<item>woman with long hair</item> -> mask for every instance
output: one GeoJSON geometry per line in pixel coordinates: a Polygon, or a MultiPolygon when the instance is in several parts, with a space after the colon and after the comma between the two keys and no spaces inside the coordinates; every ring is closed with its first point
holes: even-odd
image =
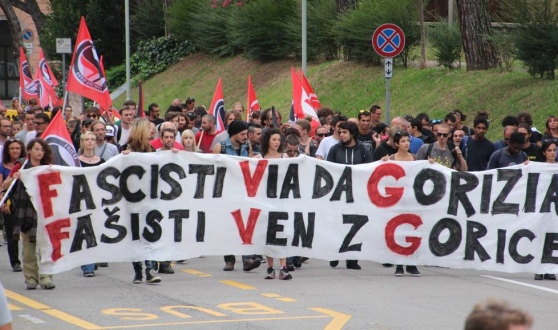
{"type": "MultiPolygon", "coordinates": [[[[21,272],[22,270],[19,258],[19,236],[13,236],[14,221],[15,223],[13,204],[6,202],[2,207],[2,213],[4,221],[4,228],[7,244],[7,248],[11,266],[14,272],[21,272]]],[[[0,165],[0,171],[3,175],[0,179],[0,185],[7,179],[17,160],[26,157],[26,153],[24,145],[20,140],[8,140],[4,145],[2,153],[2,162],[0,165]]]]}
{"type": "Polygon", "coordinates": [[[181,138],[181,143],[184,148],[184,151],[193,152],[201,152],[197,147],[195,141],[195,135],[193,131],[189,129],[182,131],[181,138]]]}
{"type": "MultiPolygon", "coordinates": [[[[393,140],[394,144],[397,149],[397,152],[391,155],[387,155],[381,158],[382,161],[394,160],[397,161],[416,161],[416,156],[409,152],[410,144],[410,136],[408,132],[402,131],[398,131],[393,134],[393,140]]],[[[397,265],[394,276],[399,277],[403,276],[405,271],[413,276],[417,277],[421,276],[421,274],[417,267],[413,265],[406,265],[406,268],[404,270],[403,265],[397,265]]],[[[432,158],[428,159],[432,163],[434,162],[432,158]]],[[[390,264],[384,264],[385,266],[390,264]]]]}
{"type": "Polygon", "coordinates": [[[542,136],[541,141],[544,142],[547,140],[558,140],[558,117],[553,115],[547,119],[547,120],[545,124],[546,130],[544,135],[542,136]]]}
{"type": "MultiPolygon", "coordinates": [[[[95,154],[96,141],[96,137],[94,133],[90,131],[88,131],[81,134],[80,141],[80,150],[82,150],[82,154],[78,158],[82,167],[92,167],[100,165],[104,163],[104,161],[102,158],[95,154]]],[[[91,263],[93,264],[82,265],[81,268],[85,277],[94,277],[95,263],[91,263]]]]}
{"type": "MultiPolygon", "coordinates": [[[[265,159],[272,159],[287,158],[287,156],[279,151],[281,150],[282,138],[279,129],[275,128],[268,128],[262,136],[261,145],[261,156],[265,159]]],[[[288,280],[292,279],[292,275],[290,275],[287,266],[287,258],[279,258],[280,264],[279,279],[284,280],[288,280]]],[[[265,279],[275,279],[275,271],[273,267],[274,262],[274,258],[267,256],[268,270],[267,268],[265,279]]]]}
{"type": "MultiPolygon", "coordinates": [[[[133,121],[127,143],[122,146],[122,154],[128,154],[131,152],[154,152],[155,150],[151,145],[149,140],[150,134],[150,121],[146,118],[138,118],[133,121]]],[[[155,271],[156,261],[152,260],[145,260],[146,271],[146,283],[157,283],[161,282],[161,278],[155,275],[155,271]]],[[[133,281],[134,284],[138,284],[142,282],[143,278],[142,271],[142,261],[134,262],[133,263],[135,274],[133,281]]]]}
{"type": "MultiPolygon", "coordinates": [[[[545,140],[543,139],[541,150],[540,148],[541,155],[540,159],[544,162],[556,165],[557,149],[558,144],[557,140],[553,139],[549,139],[545,140]]],[[[556,280],[556,275],[547,273],[545,274],[535,274],[534,279],[537,280],[544,280],[542,279],[551,280],[556,280]]],[[[554,182],[554,185],[558,185],[558,182],[554,182]]]]}
{"type": "Polygon", "coordinates": [[[2,184],[2,189],[6,191],[14,180],[18,180],[15,185],[12,196],[15,208],[14,215],[15,221],[13,234],[18,237],[20,233],[23,240],[23,272],[27,290],[33,290],[40,284],[41,288],[46,289],[54,289],[55,285],[51,274],[39,274],[36,245],[37,223],[37,213],[34,207],[23,183],[20,179],[20,168],[26,169],[38,166],[52,164],[53,156],[51,149],[44,140],[38,138],[30,141],[27,146],[28,160],[24,162],[17,160],[8,177],[2,184]]]}

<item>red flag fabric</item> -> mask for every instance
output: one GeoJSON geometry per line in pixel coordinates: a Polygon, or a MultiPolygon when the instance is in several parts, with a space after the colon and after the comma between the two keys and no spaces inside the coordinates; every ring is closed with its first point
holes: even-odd
{"type": "Polygon", "coordinates": [[[44,79],[42,69],[41,71],[40,66],[37,70],[35,80],[34,80],[38,96],[37,95],[38,100],[38,104],[43,108],[50,104],[50,95],[49,88],[46,83],[44,79]]]}
{"type": "Polygon", "coordinates": [[[222,79],[220,78],[216,87],[214,94],[209,111],[209,113],[215,117],[216,131],[220,132],[225,130],[225,124],[224,126],[225,117],[224,119],[225,114],[224,99],[222,89],[222,79]]]}
{"type": "Polygon", "coordinates": [[[22,95],[21,96],[25,99],[29,100],[29,99],[34,97],[38,97],[38,93],[36,87],[36,85],[31,72],[23,47],[20,47],[19,74],[20,72],[20,86],[22,95]]]}
{"type": "Polygon", "coordinates": [[[105,75],[101,64],[98,57],[84,19],[82,16],[71,65],[68,76],[67,90],[71,91],[88,98],[98,103],[103,109],[108,109],[112,103],[106,83],[105,75]]]}
{"type": "Polygon", "coordinates": [[[300,80],[295,73],[294,68],[291,68],[292,78],[293,111],[295,119],[303,119],[308,116],[312,117],[311,125],[313,128],[310,135],[312,136],[315,130],[315,127],[319,127],[319,120],[316,113],[300,80]]]}
{"type": "Polygon", "coordinates": [[[301,78],[303,88],[308,96],[312,105],[312,107],[316,110],[320,109],[321,105],[317,96],[314,91],[303,72],[301,70],[301,74],[302,80],[301,78]]]}
{"type": "Polygon", "coordinates": [[[41,106],[44,107],[55,102],[58,98],[56,94],[55,87],[58,86],[58,82],[56,78],[52,72],[45,57],[42,48],[40,52],[39,66],[37,72],[36,79],[38,80],[39,88],[39,101],[41,106]]]}
{"type": "Polygon", "coordinates": [[[254,89],[252,84],[251,77],[249,74],[248,79],[247,107],[246,116],[246,121],[249,121],[252,112],[255,111],[260,111],[261,109],[254,89]]]}
{"type": "Polygon", "coordinates": [[[49,145],[53,152],[53,164],[58,165],[80,167],[79,157],[75,149],[63,118],[63,111],[59,111],[52,120],[41,136],[49,145]]]}

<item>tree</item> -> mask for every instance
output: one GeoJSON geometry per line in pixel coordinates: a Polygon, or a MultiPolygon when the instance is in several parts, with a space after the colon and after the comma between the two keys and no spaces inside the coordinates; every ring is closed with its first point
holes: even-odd
{"type": "Polygon", "coordinates": [[[341,14],[344,13],[349,10],[352,9],[356,8],[357,2],[357,0],[336,0],[337,10],[337,12],[341,14]]]}
{"type": "Polygon", "coordinates": [[[12,6],[21,10],[25,12],[31,16],[35,25],[38,34],[41,35],[45,22],[45,15],[41,10],[36,0],[4,0],[4,2],[9,2],[12,6]]]}
{"type": "Polygon", "coordinates": [[[456,0],[462,36],[463,47],[467,66],[467,70],[485,70],[498,67],[500,62],[496,49],[486,37],[492,35],[492,30],[491,23],[488,11],[488,0],[456,0]]]}
{"type": "Polygon", "coordinates": [[[419,67],[422,69],[426,68],[426,43],[427,41],[425,24],[424,19],[424,9],[425,5],[427,5],[429,0],[417,0],[417,7],[419,14],[420,36],[421,34],[420,45],[420,63],[419,67]]]}
{"type": "Polygon", "coordinates": [[[12,6],[9,2],[9,0],[0,0],[0,8],[4,13],[10,28],[10,32],[12,39],[12,45],[14,49],[14,53],[19,55],[18,48],[23,45],[21,26],[20,26],[15,12],[12,6]]]}

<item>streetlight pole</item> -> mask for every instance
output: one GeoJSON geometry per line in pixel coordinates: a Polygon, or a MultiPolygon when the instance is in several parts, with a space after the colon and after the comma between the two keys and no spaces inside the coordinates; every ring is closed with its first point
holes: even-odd
{"type": "Polygon", "coordinates": [[[304,74],[306,75],[307,67],[307,0],[302,0],[302,69],[304,74]]]}
{"type": "Polygon", "coordinates": [[[130,81],[130,21],[129,0],[125,0],[125,34],[126,68],[126,90],[127,100],[131,100],[130,81]]]}

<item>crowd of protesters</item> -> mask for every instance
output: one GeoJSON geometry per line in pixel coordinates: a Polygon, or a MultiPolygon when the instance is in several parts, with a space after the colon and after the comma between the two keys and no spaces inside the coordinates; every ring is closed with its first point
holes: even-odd
{"type": "MultiPolygon", "coordinates": [[[[457,171],[479,171],[510,166],[531,161],[556,163],[558,139],[558,117],[552,116],[546,121],[544,133],[534,127],[531,115],[525,112],[504,118],[500,127],[493,128],[502,131],[502,140],[491,142],[485,136],[491,125],[487,112],[476,113],[470,127],[466,126],[466,115],[459,109],[450,111],[441,119],[431,119],[426,113],[395,117],[388,123],[382,122],[382,109],[377,105],[358,111],[354,119],[326,107],[317,110],[318,120],[307,118],[284,122],[281,114],[273,108],[247,113],[241,103],[235,102],[223,118],[225,129],[219,133],[216,128],[216,118],[203,107],[196,107],[194,98],[189,98],[183,103],[178,99],[173,100],[162,118],[159,105],[152,103],[142,114],[134,101],[126,101],[117,112],[103,111],[93,105],[78,115],[69,105],[63,111],[67,129],[76,148],[82,167],[97,166],[121,153],[162,151],[212,153],[244,157],[285,158],[303,155],[325,161],[348,165],[376,162],[428,160],[457,171]]],[[[19,169],[52,163],[52,152],[41,136],[54,114],[62,109],[56,106],[49,115],[32,99],[26,107],[11,104],[18,114],[16,120],[0,119],[1,184],[4,192],[19,176],[19,169]]],[[[27,289],[34,289],[39,285],[45,289],[54,289],[53,276],[46,274],[39,274],[36,255],[36,239],[37,215],[21,182],[15,185],[14,193],[2,208],[4,223],[4,237],[13,271],[24,273],[27,289]],[[20,262],[18,241],[23,239],[23,252],[20,262]]],[[[300,267],[307,258],[300,256],[279,259],[279,274],[274,270],[274,258],[246,254],[242,259],[242,270],[251,271],[267,261],[266,279],[292,279],[291,272],[300,267]]],[[[156,273],[173,275],[174,271],[170,261],[144,260],[146,283],[158,283],[162,280],[156,273]]],[[[415,265],[396,265],[395,276],[403,276],[405,272],[412,276],[422,275],[415,265]]],[[[106,263],[82,265],[84,277],[94,277],[97,267],[108,267],[106,263]]],[[[141,283],[143,279],[143,263],[139,261],[133,263],[134,274],[133,283],[141,283]]],[[[226,255],[223,271],[234,271],[236,260],[235,255],[226,255]]],[[[535,274],[535,280],[556,280],[554,274],[535,274]]],[[[350,269],[362,269],[357,260],[346,260],[346,267],[350,269]]],[[[339,261],[331,260],[330,267],[336,267],[339,261]]],[[[0,109],[0,116],[6,111],[0,109]]]]}

